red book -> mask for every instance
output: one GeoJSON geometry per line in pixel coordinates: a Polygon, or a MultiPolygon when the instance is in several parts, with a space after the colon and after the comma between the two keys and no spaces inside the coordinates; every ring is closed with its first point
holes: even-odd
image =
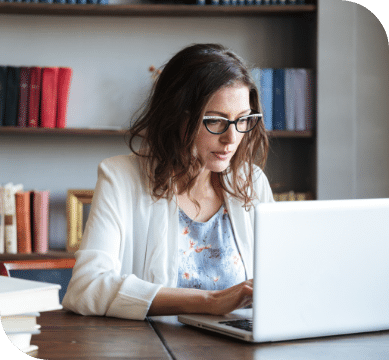
{"type": "Polygon", "coordinates": [[[72,75],[72,69],[64,67],[59,69],[58,77],[57,112],[57,117],[56,128],[65,128],[67,120],[67,110],[70,88],[71,81],[72,75]]]}
{"type": "Polygon", "coordinates": [[[30,95],[29,99],[28,122],[28,127],[39,127],[39,112],[40,108],[41,86],[41,67],[31,67],[30,74],[30,95]]]}
{"type": "Polygon", "coordinates": [[[49,239],[48,231],[49,225],[49,191],[33,191],[33,206],[32,204],[33,212],[32,230],[33,246],[33,251],[37,253],[44,253],[48,251],[49,239]]]}
{"type": "Polygon", "coordinates": [[[16,211],[17,237],[17,253],[32,253],[31,230],[31,217],[30,198],[30,194],[29,190],[24,192],[19,192],[15,193],[16,211]]]}
{"type": "Polygon", "coordinates": [[[20,78],[19,101],[18,112],[17,127],[26,127],[28,120],[28,106],[30,87],[30,67],[21,67],[20,72],[20,78]]]}
{"type": "Polygon", "coordinates": [[[59,67],[47,67],[42,69],[41,101],[41,111],[40,109],[41,121],[40,126],[46,128],[56,128],[57,103],[58,83],[58,77],[59,67]]]}

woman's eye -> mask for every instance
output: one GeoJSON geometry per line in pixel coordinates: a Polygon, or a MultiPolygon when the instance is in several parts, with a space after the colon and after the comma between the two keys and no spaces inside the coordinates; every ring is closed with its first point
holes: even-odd
{"type": "Polygon", "coordinates": [[[218,119],[208,119],[207,122],[209,125],[213,125],[220,124],[222,120],[218,119]]]}

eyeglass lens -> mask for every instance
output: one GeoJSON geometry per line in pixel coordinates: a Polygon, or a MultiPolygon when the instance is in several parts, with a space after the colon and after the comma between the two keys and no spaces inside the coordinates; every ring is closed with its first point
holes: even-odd
{"type": "MultiPolygon", "coordinates": [[[[205,124],[209,131],[216,133],[222,133],[226,130],[229,125],[229,121],[225,119],[218,117],[213,118],[209,118],[204,120],[205,124]]],[[[259,115],[254,114],[239,118],[236,124],[236,127],[239,132],[247,132],[253,129],[257,123],[259,119],[259,115]]]]}

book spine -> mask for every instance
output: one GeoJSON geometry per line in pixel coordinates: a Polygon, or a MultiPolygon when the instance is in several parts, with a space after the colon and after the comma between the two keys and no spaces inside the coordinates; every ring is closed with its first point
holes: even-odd
{"type": "Polygon", "coordinates": [[[29,101],[28,124],[29,127],[38,127],[39,125],[40,102],[41,96],[41,75],[42,69],[39,67],[32,67],[30,75],[30,96],[29,101]]]}
{"type": "Polygon", "coordinates": [[[13,184],[6,184],[4,187],[4,233],[5,251],[6,253],[15,254],[17,253],[17,235],[16,214],[15,193],[22,190],[21,185],[14,186],[13,184]]]}
{"type": "Polygon", "coordinates": [[[273,113],[274,111],[273,120],[273,130],[285,130],[286,126],[285,121],[285,103],[284,90],[285,92],[284,83],[284,69],[274,69],[273,88],[273,92],[274,104],[273,113]]]}
{"type": "Polygon", "coordinates": [[[295,92],[296,100],[295,104],[296,110],[296,130],[300,131],[309,130],[312,126],[312,120],[310,116],[310,106],[313,104],[308,102],[308,98],[312,99],[312,95],[308,95],[310,92],[310,81],[308,78],[308,73],[307,69],[299,68],[301,69],[296,69],[295,76],[295,92]]]}
{"type": "Polygon", "coordinates": [[[30,74],[30,68],[26,67],[22,67],[20,70],[20,78],[19,99],[18,112],[17,127],[27,127],[28,111],[29,92],[30,74]]]}
{"type": "Polygon", "coordinates": [[[7,70],[5,66],[0,66],[0,126],[2,126],[4,121],[3,121],[5,113],[6,95],[7,74],[7,70]]]}
{"type": "Polygon", "coordinates": [[[58,75],[59,67],[47,67],[42,69],[41,100],[41,109],[40,113],[41,119],[41,127],[48,128],[55,128],[56,126],[57,103],[58,81],[58,75]]]}
{"type": "Polygon", "coordinates": [[[4,191],[4,187],[0,186],[0,254],[2,254],[5,252],[4,235],[4,191]]]}
{"type": "Polygon", "coordinates": [[[48,249],[48,235],[49,213],[49,191],[33,191],[33,206],[32,204],[33,211],[33,251],[37,253],[46,253],[48,249]]]}
{"type": "Polygon", "coordinates": [[[294,69],[285,69],[285,110],[286,126],[286,130],[293,131],[296,129],[295,112],[295,96],[294,89],[295,91],[294,84],[294,69]]]}
{"type": "Polygon", "coordinates": [[[30,201],[30,192],[26,191],[27,192],[19,192],[15,194],[16,212],[17,236],[17,252],[26,254],[31,253],[32,249],[31,244],[31,224],[30,201]]]}
{"type": "Polygon", "coordinates": [[[19,95],[20,73],[20,68],[12,66],[7,66],[7,81],[6,102],[5,107],[4,126],[16,126],[17,124],[18,107],[19,95]]]}
{"type": "Polygon", "coordinates": [[[57,105],[57,111],[56,128],[65,128],[67,121],[67,110],[69,97],[70,89],[72,74],[72,68],[59,68],[58,77],[58,82],[57,105]]]}
{"type": "Polygon", "coordinates": [[[274,70],[270,68],[261,69],[261,76],[260,80],[261,88],[260,92],[261,94],[261,100],[264,122],[266,130],[270,131],[273,130],[273,76],[274,70]]]}

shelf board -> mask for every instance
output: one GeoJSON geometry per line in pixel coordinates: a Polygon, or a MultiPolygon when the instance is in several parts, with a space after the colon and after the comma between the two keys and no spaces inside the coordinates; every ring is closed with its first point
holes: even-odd
{"type": "MultiPolygon", "coordinates": [[[[63,129],[57,128],[23,128],[7,126],[8,127],[0,127],[0,135],[32,135],[30,136],[40,135],[61,136],[59,135],[68,136],[124,136],[127,131],[126,129],[114,130],[105,129],[101,129],[67,128],[63,129]]],[[[269,131],[268,134],[270,138],[313,138],[313,131],[283,131],[277,130],[275,131],[269,131]]]]}
{"type": "Polygon", "coordinates": [[[8,126],[4,127],[0,127],[0,135],[50,135],[55,136],[60,135],[71,136],[75,136],[79,135],[84,136],[123,136],[127,131],[126,129],[122,129],[118,130],[114,129],[106,129],[74,128],[23,128],[17,127],[8,126]]]}
{"type": "Polygon", "coordinates": [[[276,5],[230,6],[214,6],[208,5],[204,6],[190,5],[157,4],[143,5],[100,5],[88,4],[84,5],[78,4],[68,4],[26,3],[0,2],[0,14],[44,15],[73,16],[113,16],[142,17],[224,17],[254,16],[283,15],[298,15],[310,13],[315,13],[317,9],[316,5],[276,5]]]}
{"type": "Polygon", "coordinates": [[[52,250],[51,250],[46,253],[42,254],[37,253],[25,254],[0,254],[0,261],[7,261],[30,260],[39,260],[60,259],[74,259],[75,257],[74,253],[67,252],[64,250],[65,251],[56,250],[58,251],[52,250]]]}

